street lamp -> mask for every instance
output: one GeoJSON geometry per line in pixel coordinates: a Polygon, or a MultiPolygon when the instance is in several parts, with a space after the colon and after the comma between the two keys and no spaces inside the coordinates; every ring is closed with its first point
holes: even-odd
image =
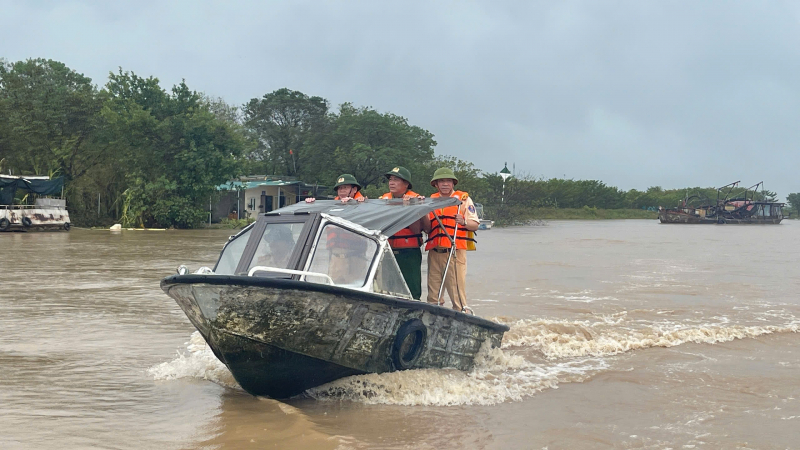
{"type": "Polygon", "coordinates": [[[504,167],[500,172],[500,176],[502,177],[503,181],[502,195],[501,199],[501,203],[504,203],[504,195],[505,183],[508,178],[512,176],[512,175],[508,168],[507,167],[507,163],[508,162],[504,163],[504,167]]]}

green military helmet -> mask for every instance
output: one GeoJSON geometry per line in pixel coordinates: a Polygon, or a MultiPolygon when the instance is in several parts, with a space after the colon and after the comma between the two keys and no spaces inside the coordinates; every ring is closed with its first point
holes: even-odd
{"type": "Polygon", "coordinates": [[[362,187],[358,182],[355,177],[351,174],[341,174],[337,179],[337,183],[332,188],[335,189],[342,185],[352,185],[356,186],[359,191],[362,187]]]}
{"type": "Polygon", "coordinates": [[[435,181],[442,179],[453,179],[453,184],[454,186],[458,184],[458,180],[454,173],[452,169],[444,167],[436,170],[431,181],[431,186],[436,187],[435,181]]]}
{"type": "Polygon", "coordinates": [[[412,189],[411,175],[409,170],[401,166],[397,166],[388,172],[384,174],[387,179],[391,176],[395,176],[404,180],[409,183],[408,186],[408,190],[412,189]]]}

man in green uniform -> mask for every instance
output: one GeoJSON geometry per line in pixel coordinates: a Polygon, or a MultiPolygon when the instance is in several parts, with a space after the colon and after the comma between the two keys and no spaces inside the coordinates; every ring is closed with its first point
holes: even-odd
{"type": "MultiPolygon", "coordinates": [[[[420,247],[422,243],[421,222],[417,221],[393,235],[389,239],[395,258],[411,293],[414,299],[421,299],[421,269],[422,257],[420,247]]],[[[385,174],[389,187],[389,192],[379,198],[384,199],[391,199],[396,198],[405,199],[421,197],[416,193],[412,191],[411,176],[409,169],[399,166],[394,168],[385,174]]]]}

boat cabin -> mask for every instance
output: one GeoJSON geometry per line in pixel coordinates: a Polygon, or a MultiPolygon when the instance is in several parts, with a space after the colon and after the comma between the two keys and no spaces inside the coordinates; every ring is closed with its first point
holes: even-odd
{"type": "MultiPolygon", "coordinates": [[[[298,204],[270,213],[259,215],[256,221],[227,242],[213,271],[217,275],[226,275],[281,278],[336,286],[413,300],[397,263],[387,237],[433,210],[431,198],[420,202],[416,207],[400,200],[396,201],[398,208],[387,208],[386,200],[372,200],[365,202],[318,201],[313,204],[298,204]]],[[[438,201],[435,208],[447,206],[452,201],[438,201]]]]}

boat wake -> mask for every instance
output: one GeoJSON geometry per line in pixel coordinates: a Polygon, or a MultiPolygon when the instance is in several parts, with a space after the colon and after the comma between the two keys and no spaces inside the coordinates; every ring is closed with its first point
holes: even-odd
{"type": "Polygon", "coordinates": [[[592,375],[606,368],[606,363],[600,358],[582,358],[555,364],[535,364],[517,355],[498,349],[483,349],[476,360],[476,368],[470,373],[455,370],[429,369],[402,371],[380,374],[370,374],[348,377],[308,390],[306,394],[318,400],[329,401],[347,400],[367,404],[446,406],[463,405],[491,405],[509,401],[518,401],[531,396],[543,390],[557,388],[559,383],[583,381],[592,375]]]}
{"type": "Polygon", "coordinates": [[[173,380],[183,378],[194,378],[208,380],[220,385],[237,389],[241,389],[228,368],[220,361],[216,357],[199,332],[195,331],[190,337],[185,352],[179,352],[174,360],[156,365],[148,369],[148,373],[152,375],[155,380],[173,380]]]}
{"type": "Polygon", "coordinates": [[[780,325],[764,325],[752,326],[729,324],[723,320],[715,324],[689,325],[670,322],[654,324],[638,329],[629,329],[616,326],[622,319],[621,317],[607,317],[595,322],[585,321],[532,320],[528,319],[513,321],[497,320],[510,326],[510,331],[505,334],[502,345],[503,350],[512,351],[516,349],[525,348],[538,352],[544,358],[551,361],[565,358],[584,357],[602,357],[611,356],[635,350],[657,347],[672,347],[687,343],[701,343],[712,344],[731,341],[736,339],[755,338],[766,334],[796,332],[800,331],[800,321],[795,319],[780,325]]]}
{"type": "MultiPolygon", "coordinates": [[[[690,326],[672,323],[653,324],[639,329],[628,329],[621,326],[625,319],[625,312],[591,321],[494,318],[512,328],[505,335],[501,348],[492,349],[485,345],[478,354],[475,367],[470,373],[452,369],[423,369],[346,377],[309,390],[304,394],[321,401],[351,401],[366,404],[448,406],[459,405],[488,405],[521,400],[547,389],[556,389],[561,383],[582,382],[609,368],[613,356],[636,350],[657,347],[672,347],[687,343],[702,343],[711,344],[777,333],[800,332],[800,321],[795,319],[780,325],[747,326],[724,323],[690,326]]],[[[199,333],[195,331],[188,342],[186,351],[173,360],[152,367],[147,371],[157,380],[171,380],[188,377],[208,380],[224,386],[240,389],[228,369],[216,358],[199,333]]]]}

